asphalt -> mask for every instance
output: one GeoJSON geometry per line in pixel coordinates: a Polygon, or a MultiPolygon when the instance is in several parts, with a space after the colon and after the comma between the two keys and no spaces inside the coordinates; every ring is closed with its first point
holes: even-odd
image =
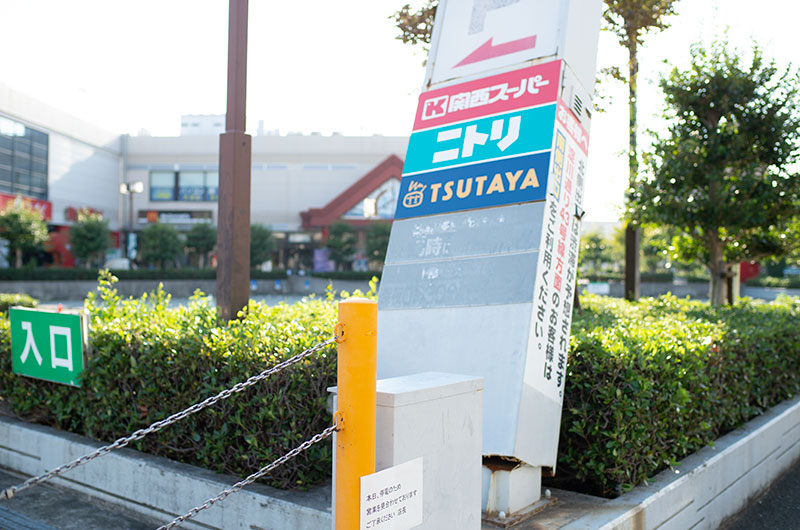
{"type": "MultiPolygon", "coordinates": [[[[0,501],[0,530],[152,530],[168,521],[155,521],[113,505],[49,484],[41,484],[21,492],[12,499],[0,501]]],[[[20,483],[28,477],[0,469],[0,488],[4,489],[20,483]]]]}
{"type": "Polygon", "coordinates": [[[751,501],[748,507],[722,527],[725,530],[751,530],[774,529],[787,530],[800,529],[800,461],[781,476],[765,493],[751,501]]]}

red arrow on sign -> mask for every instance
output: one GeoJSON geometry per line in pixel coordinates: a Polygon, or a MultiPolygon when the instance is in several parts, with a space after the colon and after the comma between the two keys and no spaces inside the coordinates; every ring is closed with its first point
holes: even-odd
{"type": "Polygon", "coordinates": [[[454,66],[457,67],[478,62],[524,50],[534,48],[536,44],[536,35],[535,35],[496,45],[492,45],[492,38],[491,38],[454,66]]]}

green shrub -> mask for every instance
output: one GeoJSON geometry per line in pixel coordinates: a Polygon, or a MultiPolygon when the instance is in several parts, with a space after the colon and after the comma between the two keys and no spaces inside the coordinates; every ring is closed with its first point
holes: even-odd
{"type": "Polygon", "coordinates": [[[383,274],[379,271],[332,271],[328,272],[311,273],[313,277],[337,280],[369,281],[374,277],[380,279],[383,274]]]}
{"type": "Polygon", "coordinates": [[[558,473],[569,482],[580,482],[585,490],[608,496],[626,491],[772,406],[800,392],[800,306],[794,299],[784,298],[770,304],[746,300],[736,306],[714,308],[705,303],[678,299],[670,294],[656,299],[644,299],[638,303],[587,295],[582,302],[584,312],[574,318],[561,428],[558,473]]]}
{"type": "MultiPolygon", "coordinates": [[[[169,296],[160,290],[135,300],[121,300],[109,280],[102,281],[99,296],[86,299],[91,318],[90,341],[93,349],[79,389],[21,377],[11,373],[8,320],[0,318],[0,394],[21,417],[108,442],[137,430],[250,377],[332,336],[336,318],[336,306],[332,299],[323,300],[312,298],[298,304],[269,307],[251,301],[243,318],[222,326],[217,320],[216,311],[199,292],[187,306],[168,311],[169,296]]],[[[330,425],[331,415],[326,411],[327,387],[336,385],[336,354],[334,346],[329,347],[210,408],[198,413],[132,445],[136,449],[221,472],[245,476],[277,458],[330,425]]],[[[268,479],[270,485],[285,488],[306,487],[330,477],[331,444],[321,443],[276,469],[268,479]]]]}
{"type": "Polygon", "coordinates": [[[793,288],[795,289],[800,288],[800,276],[775,277],[767,276],[762,276],[760,277],[752,278],[746,281],[746,285],[751,286],[757,286],[777,288],[793,288]]]}
{"type": "Polygon", "coordinates": [[[2,293],[0,296],[0,313],[7,315],[9,307],[19,306],[33,308],[37,307],[39,302],[38,300],[26,294],[8,294],[2,293]]]}
{"type": "MultiPolygon", "coordinates": [[[[639,275],[642,282],[664,283],[672,283],[676,276],[671,272],[643,272],[639,275]]],[[[581,274],[581,278],[593,282],[618,281],[623,281],[624,277],[623,273],[599,273],[595,274],[581,274]]],[[[679,276],[691,283],[706,283],[710,280],[708,276],[691,276],[687,277],[679,276]]]]}

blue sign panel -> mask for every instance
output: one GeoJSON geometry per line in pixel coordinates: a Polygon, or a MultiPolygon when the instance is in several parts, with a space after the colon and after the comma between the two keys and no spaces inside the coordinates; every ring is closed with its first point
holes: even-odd
{"type": "Polygon", "coordinates": [[[407,218],[495,206],[544,200],[546,193],[550,151],[530,155],[505,159],[479,164],[407,176],[402,177],[395,219],[407,218]]]}
{"type": "Polygon", "coordinates": [[[551,149],[555,119],[556,105],[552,104],[468,121],[413,133],[410,138],[403,173],[405,175],[504,158],[547,150],[551,149]]]}

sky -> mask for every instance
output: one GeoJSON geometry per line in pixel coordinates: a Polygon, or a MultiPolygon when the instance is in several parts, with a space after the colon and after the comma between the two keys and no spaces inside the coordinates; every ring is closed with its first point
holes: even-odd
{"type": "MultiPolygon", "coordinates": [[[[225,114],[228,0],[0,0],[0,83],[115,133],[139,134],[143,129],[155,136],[178,135],[181,114],[225,114]]],[[[255,134],[261,119],[266,131],[361,135],[409,135],[424,73],[424,52],[399,42],[389,16],[407,0],[300,0],[284,1],[250,0],[247,102],[248,132],[255,134]]],[[[640,129],[664,129],[662,99],[657,80],[673,66],[687,67],[691,43],[720,37],[728,27],[727,39],[745,52],[754,40],[781,65],[789,64],[800,52],[800,36],[796,28],[800,6],[786,0],[679,0],[669,30],[648,36],[640,53],[640,129]]],[[[618,220],[627,178],[627,87],[609,81],[602,89],[608,96],[605,112],[593,114],[587,183],[585,220],[607,222],[618,220]]],[[[602,32],[598,48],[598,66],[626,66],[627,55],[611,33],[602,32]]],[[[652,139],[642,132],[639,145],[646,147],[652,139]]]]}

